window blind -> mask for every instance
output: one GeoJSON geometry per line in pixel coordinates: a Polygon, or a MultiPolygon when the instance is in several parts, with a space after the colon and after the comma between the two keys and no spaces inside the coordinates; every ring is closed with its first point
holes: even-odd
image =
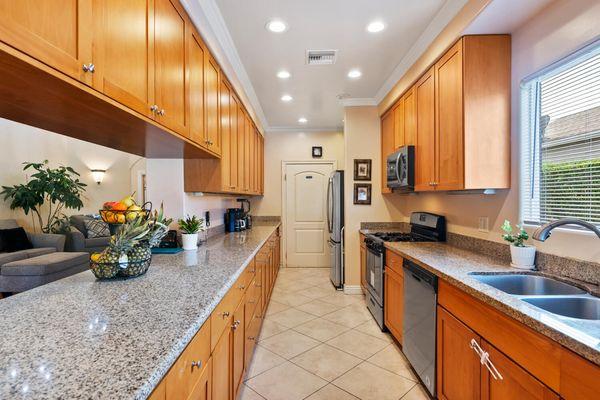
{"type": "Polygon", "coordinates": [[[541,74],[523,83],[521,93],[521,214],[523,223],[538,224],[566,217],[578,218],[600,225],[600,45],[596,44],[565,61],[547,69],[541,74]]]}

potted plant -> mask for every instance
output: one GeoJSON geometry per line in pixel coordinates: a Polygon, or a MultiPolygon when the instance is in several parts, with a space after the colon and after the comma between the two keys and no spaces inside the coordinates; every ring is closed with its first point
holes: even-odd
{"type": "Polygon", "coordinates": [[[505,220],[501,228],[505,232],[502,237],[506,241],[510,243],[510,247],[512,263],[510,264],[514,267],[522,269],[535,269],[535,259],[536,249],[535,247],[524,244],[524,241],[529,239],[529,236],[522,226],[518,225],[516,227],[518,231],[517,233],[513,233],[513,229],[509,221],[505,220]]]}
{"type": "Polygon", "coordinates": [[[181,219],[178,221],[179,227],[182,233],[182,242],[184,250],[193,250],[197,249],[198,237],[198,233],[203,227],[204,219],[197,218],[195,215],[190,217],[189,214],[185,219],[181,219]]]}
{"type": "MultiPolygon", "coordinates": [[[[42,233],[62,233],[65,229],[66,216],[62,213],[64,209],[80,209],[84,206],[81,198],[87,185],[79,180],[79,175],[73,168],[61,165],[57,168],[49,168],[47,159],[40,163],[25,162],[23,170],[27,171],[31,169],[35,171],[26,183],[12,186],[3,186],[0,194],[4,196],[4,200],[11,199],[10,209],[21,208],[27,216],[31,210],[37,217],[37,222],[42,233]],[[43,215],[42,209],[47,211],[47,215],[43,215]]],[[[35,219],[33,225],[36,230],[35,219]]]]}

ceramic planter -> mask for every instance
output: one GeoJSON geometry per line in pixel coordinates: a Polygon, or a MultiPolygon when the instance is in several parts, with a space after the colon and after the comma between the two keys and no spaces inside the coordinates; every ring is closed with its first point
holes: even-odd
{"type": "Polygon", "coordinates": [[[531,270],[535,268],[535,260],[536,248],[532,246],[519,247],[512,245],[510,247],[512,261],[511,265],[516,268],[525,269],[531,270]]]}
{"type": "Polygon", "coordinates": [[[184,250],[196,250],[198,246],[197,247],[198,241],[198,233],[190,234],[188,234],[182,233],[182,246],[184,250]]]}

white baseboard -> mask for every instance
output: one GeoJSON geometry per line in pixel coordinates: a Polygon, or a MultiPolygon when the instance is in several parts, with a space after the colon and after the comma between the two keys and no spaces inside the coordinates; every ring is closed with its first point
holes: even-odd
{"type": "Polygon", "coordinates": [[[352,295],[356,295],[363,294],[362,289],[360,285],[344,285],[344,289],[343,290],[345,294],[352,295]]]}

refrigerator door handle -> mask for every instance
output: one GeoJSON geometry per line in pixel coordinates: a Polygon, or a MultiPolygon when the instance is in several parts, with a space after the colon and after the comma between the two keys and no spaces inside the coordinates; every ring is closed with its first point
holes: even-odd
{"type": "Polygon", "coordinates": [[[333,183],[333,179],[330,177],[328,182],[327,195],[327,220],[328,230],[331,234],[333,229],[332,225],[332,221],[333,217],[332,215],[333,211],[333,206],[331,196],[332,187],[333,183]]]}

